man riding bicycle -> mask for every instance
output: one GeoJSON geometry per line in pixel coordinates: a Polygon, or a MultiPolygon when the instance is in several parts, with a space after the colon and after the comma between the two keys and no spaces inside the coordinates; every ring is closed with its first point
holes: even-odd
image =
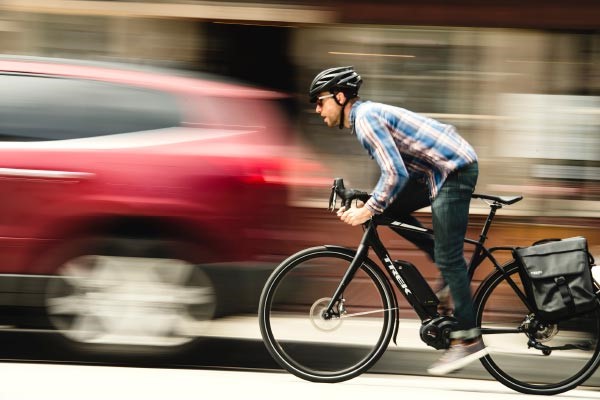
{"type": "Polygon", "coordinates": [[[430,374],[441,375],[457,370],[487,354],[487,350],[483,344],[479,330],[476,326],[467,267],[464,257],[464,240],[467,228],[470,200],[476,184],[478,175],[477,155],[471,145],[458,134],[454,127],[405,109],[384,104],[360,100],[358,93],[363,80],[352,66],[329,68],[319,73],[312,82],[309,91],[310,102],[316,103],[316,112],[321,116],[328,127],[349,128],[369,154],[379,165],[381,174],[369,200],[363,205],[354,205],[347,209],[343,207],[338,210],[338,215],[342,221],[353,226],[362,224],[378,213],[419,226],[419,222],[410,215],[413,211],[430,205],[435,241],[403,235],[425,252],[434,260],[450,290],[454,303],[454,315],[458,323],[457,329],[451,333],[452,345],[441,358],[428,369],[430,374]]]}

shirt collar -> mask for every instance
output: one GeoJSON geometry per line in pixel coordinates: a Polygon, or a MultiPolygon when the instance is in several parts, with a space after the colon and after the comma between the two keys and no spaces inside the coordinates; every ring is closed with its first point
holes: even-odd
{"type": "Polygon", "coordinates": [[[357,110],[359,105],[363,103],[363,101],[359,100],[358,100],[351,106],[350,117],[349,115],[351,130],[351,134],[355,134],[355,122],[357,110]]]}

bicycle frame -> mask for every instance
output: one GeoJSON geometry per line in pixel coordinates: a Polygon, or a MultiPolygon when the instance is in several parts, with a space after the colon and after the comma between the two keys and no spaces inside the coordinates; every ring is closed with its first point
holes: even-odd
{"type": "MultiPolygon", "coordinates": [[[[387,226],[420,234],[425,235],[434,235],[433,230],[414,226],[398,221],[376,216],[363,224],[364,233],[353,260],[332,297],[327,309],[323,314],[324,318],[330,318],[336,315],[333,311],[336,304],[342,296],[345,289],[358,269],[367,258],[369,249],[372,248],[384,267],[392,281],[396,284],[400,291],[423,322],[439,317],[438,313],[432,314],[419,302],[404,276],[401,269],[396,268],[386,248],[379,237],[377,226],[387,226]]],[[[510,277],[506,275],[503,268],[497,261],[492,253],[499,251],[513,251],[514,247],[498,247],[486,248],[484,245],[497,209],[502,208],[502,203],[493,202],[490,206],[491,210],[482,229],[479,240],[465,238],[463,242],[476,246],[468,266],[469,279],[472,279],[475,270],[485,259],[489,259],[497,270],[504,274],[509,284],[531,312],[533,312],[533,308],[526,296],[518,287],[510,277]]],[[[514,258],[512,262],[518,262],[514,258]]]]}
{"type": "MultiPolygon", "coordinates": [[[[428,283],[408,261],[392,259],[378,233],[378,226],[386,226],[401,236],[434,235],[432,230],[390,219],[379,214],[363,224],[364,233],[356,251],[345,247],[324,245],[302,250],[283,261],[266,282],[259,304],[259,322],[263,339],[268,351],[281,366],[298,377],[315,382],[340,382],[357,376],[374,365],[387,350],[391,339],[398,345],[400,310],[395,285],[423,322],[418,330],[420,339],[427,345],[439,350],[452,348],[452,335],[460,326],[456,318],[439,311],[439,300],[428,283]],[[303,315],[307,316],[315,329],[308,327],[303,338],[299,328],[291,337],[288,333],[301,325],[294,324],[303,315]],[[337,278],[332,282],[330,273],[320,274],[319,269],[328,270],[333,258],[337,278]],[[314,291],[306,290],[313,277],[319,279],[314,291]],[[369,329],[368,335],[355,336],[358,327],[369,329]],[[342,329],[344,318],[359,317],[342,329]],[[342,260],[342,278],[338,274],[339,260],[342,260]],[[381,263],[368,253],[372,249],[381,263]],[[353,279],[361,280],[357,285],[352,284],[353,279]],[[365,300],[370,295],[376,303],[365,300]],[[294,317],[292,326],[287,314],[294,317]]],[[[600,307],[584,315],[575,315],[566,323],[547,321],[540,317],[528,296],[531,291],[517,287],[525,279],[524,266],[515,252],[516,247],[486,247],[487,236],[497,210],[520,201],[522,196],[498,196],[473,193],[472,197],[484,200],[492,208],[477,239],[464,238],[464,243],[475,246],[465,271],[471,280],[484,260],[489,260],[494,267],[476,291],[473,302],[477,325],[485,345],[494,349],[480,359],[486,370],[501,383],[512,389],[529,394],[558,394],[574,388],[587,380],[600,365],[600,307]],[[540,362],[555,365],[549,373],[530,371],[540,362]],[[496,259],[498,251],[510,251],[511,258],[501,264],[496,259]],[[548,358],[558,350],[567,350],[563,356],[548,358]],[[510,334],[500,338],[496,334],[510,334]]],[[[328,209],[335,211],[336,194],[341,198],[343,207],[347,209],[354,200],[368,201],[369,195],[365,192],[344,188],[342,178],[336,178],[332,190],[328,209]]]]}

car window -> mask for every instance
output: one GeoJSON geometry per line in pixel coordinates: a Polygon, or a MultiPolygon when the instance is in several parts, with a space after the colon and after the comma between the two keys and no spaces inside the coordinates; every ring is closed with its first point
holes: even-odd
{"type": "Polygon", "coordinates": [[[177,99],[171,94],[153,90],[90,80],[86,80],[10,74],[0,74],[0,140],[28,141],[73,139],[171,127],[180,125],[181,117],[177,99]]]}

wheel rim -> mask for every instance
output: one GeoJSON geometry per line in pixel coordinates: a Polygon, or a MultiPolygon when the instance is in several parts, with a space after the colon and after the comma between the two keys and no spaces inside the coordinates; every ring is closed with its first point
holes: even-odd
{"type": "MultiPolygon", "coordinates": [[[[516,390],[527,393],[554,394],[566,391],[580,384],[592,374],[598,364],[600,348],[600,315],[599,310],[558,323],[543,326],[531,335],[545,346],[556,347],[569,344],[587,346],[587,350],[576,349],[568,350],[554,350],[548,355],[537,349],[527,347],[529,337],[525,333],[499,334],[486,334],[486,329],[527,327],[532,317],[525,306],[520,302],[502,275],[496,275],[479,295],[476,301],[478,321],[482,326],[483,340],[491,353],[481,360],[488,371],[504,384],[516,390]]],[[[522,285],[516,265],[506,269],[516,284],[522,289],[522,285]]]]}
{"type": "Polygon", "coordinates": [[[215,296],[212,284],[206,275],[186,261],[174,259],[96,255],[84,255],[69,260],[59,267],[57,278],[52,280],[48,288],[46,303],[50,321],[63,335],[76,342],[94,344],[165,346],[175,346],[185,344],[206,329],[208,321],[213,317],[215,306],[215,296]]]}
{"type": "Polygon", "coordinates": [[[363,265],[344,292],[344,313],[333,321],[314,321],[322,319],[320,313],[327,305],[329,296],[333,294],[352,258],[344,254],[326,252],[310,254],[300,257],[286,267],[277,271],[275,277],[270,279],[266,287],[270,289],[261,298],[261,329],[268,348],[282,366],[297,375],[309,380],[340,380],[347,379],[375,362],[390,340],[393,315],[393,300],[390,294],[377,287],[375,283],[383,285],[382,278],[369,266],[363,265]]]}

